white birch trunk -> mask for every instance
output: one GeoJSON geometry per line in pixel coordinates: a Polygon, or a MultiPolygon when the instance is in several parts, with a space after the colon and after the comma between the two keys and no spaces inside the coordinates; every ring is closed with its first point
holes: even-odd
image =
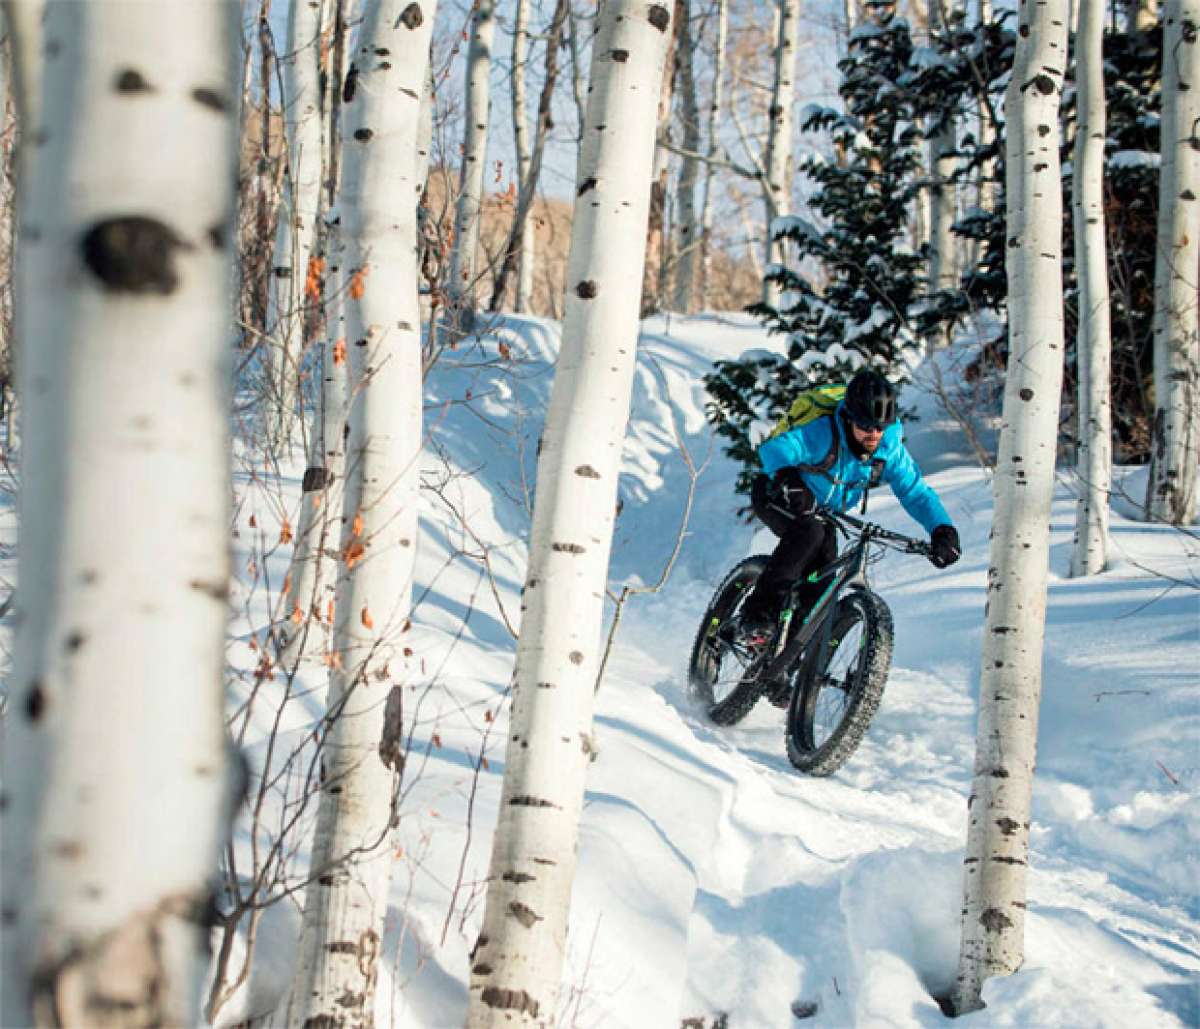
{"type": "Polygon", "coordinates": [[[968,814],[962,942],[954,1001],[959,1013],[979,1008],[982,983],[989,976],[1012,973],[1023,961],[1027,853],[1041,679],[1049,534],[1063,359],[1062,254],[1059,109],[1067,45],[1065,0],[1022,3],[1014,70],[1005,104],[1009,119],[1006,155],[1008,208],[1009,354],[995,485],[995,514],[982,664],[976,758],[968,814]]]}
{"type": "Polygon", "coordinates": [[[1200,121],[1200,52],[1195,31],[1200,22],[1200,0],[1168,0],[1164,20],[1164,63],[1162,79],[1161,160],[1155,289],[1154,334],[1155,410],[1147,509],[1150,519],[1177,525],[1189,525],[1197,516],[1197,463],[1200,458],[1200,343],[1196,276],[1200,246],[1200,149],[1196,143],[1200,121]]]}
{"type": "Polygon", "coordinates": [[[457,203],[449,289],[455,319],[461,327],[469,328],[473,323],[476,300],[476,258],[483,200],[490,110],[490,73],[495,25],[493,0],[478,0],[472,18],[471,36],[466,65],[466,104],[464,116],[464,143],[459,195],[457,203]]]}
{"type": "Polygon", "coordinates": [[[576,112],[577,128],[576,169],[574,182],[577,189],[582,180],[581,167],[583,153],[584,126],[586,114],[586,90],[584,64],[584,43],[580,37],[584,16],[577,12],[572,2],[568,8],[568,45],[570,53],[572,69],[572,98],[576,112]]]}
{"type": "Polygon", "coordinates": [[[699,260],[699,226],[696,214],[695,194],[700,174],[699,152],[701,143],[700,116],[696,93],[693,52],[694,44],[690,26],[690,5],[685,2],[679,29],[679,45],[676,58],[680,85],[681,116],[683,123],[682,147],[687,152],[682,159],[679,176],[677,213],[678,236],[673,309],[685,314],[690,313],[693,308],[699,260]]]}
{"type": "Polygon", "coordinates": [[[621,452],[635,367],[638,311],[656,123],[656,105],[670,30],[670,9],[638,0],[609,0],[602,7],[594,46],[581,191],[574,206],[565,324],[539,464],[523,622],[518,647],[506,767],[483,926],[472,956],[469,1026],[553,1025],[561,975],[586,767],[589,759],[592,704],[621,452]]]}
{"type": "Polygon", "coordinates": [[[331,627],[330,606],[334,599],[336,568],[333,556],[338,545],[340,482],[344,472],[344,441],[349,385],[343,308],[345,283],[340,273],[341,244],[331,240],[324,253],[331,264],[327,276],[326,328],[319,367],[321,382],[318,404],[314,410],[308,440],[308,460],[302,483],[301,507],[295,532],[295,543],[276,638],[281,666],[291,669],[304,653],[313,658],[327,654],[331,627]]]}
{"type": "Polygon", "coordinates": [[[1079,439],[1077,466],[1079,493],[1071,568],[1072,577],[1099,574],[1106,565],[1108,540],[1108,508],[1111,479],[1111,415],[1110,392],[1111,341],[1105,217],[1103,206],[1103,170],[1106,116],[1102,53],[1104,10],[1102,0],[1081,0],[1080,28],[1076,38],[1076,77],[1078,121],[1073,163],[1073,218],[1076,268],[1079,287],[1079,315],[1076,342],[1077,366],[1077,420],[1079,439]]]}
{"type": "Polygon", "coordinates": [[[952,231],[956,210],[956,192],[952,177],[956,162],[955,154],[956,142],[954,124],[950,123],[930,140],[930,167],[932,183],[930,202],[930,285],[934,290],[953,289],[957,282],[956,241],[952,231]]]}
{"type": "MultiPolygon", "coordinates": [[[[513,35],[512,62],[512,109],[518,173],[521,193],[531,188],[536,189],[536,184],[530,181],[531,152],[527,125],[526,76],[528,57],[528,25],[530,0],[518,0],[513,35]]],[[[533,274],[536,257],[536,238],[533,221],[526,215],[520,227],[520,246],[514,310],[520,314],[531,311],[534,278],[533,274]]]]}
{"type": "Polygon", "coordinates": [[[45,0],[3,0],[4,19],[11,37],[10,51],[15,72],[10,74],[20,112],[21,133],[30,139],[37,130],[40,114],[42,65],[43,61],[43,23],[46,6],[45,0]]]}
{"type": "Polygon", "coordinates": [[[271,370],[269,375],[277,414],[272,436],[277,447],[289,444],[299,398],[299,372],[304,348],[308,306],[305,291],[309,261],[313,251],[321,201],[323,142],[320,112],[319,37],[322,25],[320,0],[293,0],[289,12],[288,55],[281,61],[285,93],[284,110],[287,147],[286,175],[279,206],[271,280],[268,292],[271,370]]]}
{"type": "MultiPolygon", "coordinates": [[[[790,214],[790,184],[788,169],[793,143],[792,112],[795,90],[795,66],[799,27],[799,0],[777,0],[778,31],[775,60],[774,84],[770,108],[767,149],[764,163],[766,178],[763,184],[766,221],[766,265],[783,265],[785,258],[784,242],[773,239],[770,227],[773,219],[790,214]]],[[[763,302],[775,307],[779,301],[780,291],[776,284],[764,281],[763,302]]]]}
{"type": "Polygon", "coordinates": [[[321,790],[300,945],[286,1020],[291,1027],[315,1024],[363,1027],[374,1025],[375,990],[393,857],[390,845],[402,764],[399,682],[405,677],[403,643],[409,615],[417,528],[417,499],[421,424],[421,347],[417,290],[416,208],[413,203],[421,104],[436,5],[402,0],[366,3],[359,47],[344,91],[346,156],[341,208],[349,280],[346,302],[352,388],[343,501],[343,526],[327,721],[331,726],[323,744],[321,790]],[[389,51],[390,60],[377,60],[380,50],[389,51]]]}
{"type": "MultiPolygon", "coordinates": [[[[722,91],[727,33],[727,0],[717,0],[716,15],[716,37],[714,53],[713,87],[708,120],[708,154],[714,159],[720,152],[719,128],[722,103],[722,91]]],[[[709,293],[711,286],[712,264],[713,188],[714,164],[710,161],[705,163],[703,201],[701,215],[700,242],[701,252],[697,291],[697,301],[700,311],[709,308],[709,293]]]]}
{"type": "Polygon", "coordinates": [[[21,362],[25,425],[18,631],[4,749],[4,965],[2,1025],[194,1025],[207,958],[211,880],[230,811],[223,725],[223,671],[229,560],[230,247],[235,181],[235,4],[160,1],[149,3],[47,5],[40,139],[23,182],[19,328],[29,359],[21,362]]]}

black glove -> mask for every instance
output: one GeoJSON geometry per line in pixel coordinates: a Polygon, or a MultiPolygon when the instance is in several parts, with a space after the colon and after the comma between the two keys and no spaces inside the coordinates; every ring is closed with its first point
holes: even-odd
{"type": "Polygon", "coordinates": [[[799,469],[793,466],[787,466],[776,472],[773,481],[773,488],[782,505],[786,507],[793,515],[802,515],[810,513],[815,509],[815,500],[799,469]]]}
{"type": "Polygon", "coordinates": [[[956,529],[951,525],[944,524],[935,527],[931,533],[929,559],[934,566],[940,569],[946,568],[958,561],[961,556],[961,549],[959,537],[956,529]]]}

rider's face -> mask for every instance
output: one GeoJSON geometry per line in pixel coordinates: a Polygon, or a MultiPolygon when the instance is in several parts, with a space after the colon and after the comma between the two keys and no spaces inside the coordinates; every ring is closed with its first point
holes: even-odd
{"type": "Polygon", "coordinates": [[[883,432],[882,428],[865,429],[853,424],[851,430],[855,440],[867,454],[873,454],[878,447],[882,438],[883,432]]]}

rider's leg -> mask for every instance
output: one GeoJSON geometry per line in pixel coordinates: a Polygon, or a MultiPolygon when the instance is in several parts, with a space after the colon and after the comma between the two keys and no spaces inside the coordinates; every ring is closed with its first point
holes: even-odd
{"type": "Polygon", "coordinates": [[[776,618],[784,595],[791,584],[818,564],[823,555],[836,546],[832,528],[825,520],[814,517],[811,513],[811,498],[797,497],[794,505],[782,507],[777,499],[771,497],[766,476],[761,476],[752,484],[751,501],[755,513],[780,539],[754,589],[749,596],[743,609],[742,623],[770,623],[776,618]]]}

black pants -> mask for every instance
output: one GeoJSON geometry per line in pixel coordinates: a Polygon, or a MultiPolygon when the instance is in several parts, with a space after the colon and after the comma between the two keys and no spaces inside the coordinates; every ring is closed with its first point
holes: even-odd
{"type": "MultiPolygon", "coordinates": [[[[776,617],[788,587],[794,582],[833,560],[838,552],[836,536],[832,523],[817,516],[812,494],[797,495],[794,490],[788,503],[772,497],[769,477],[760,474],[751,485],[751,504],[755,514],[780,539],[744,608],[744,618],[755,619],[776,617]]],[[[805,584],[800,591],[801,603],[806,609],[816,601],[827,583],[805,584]]]]}

